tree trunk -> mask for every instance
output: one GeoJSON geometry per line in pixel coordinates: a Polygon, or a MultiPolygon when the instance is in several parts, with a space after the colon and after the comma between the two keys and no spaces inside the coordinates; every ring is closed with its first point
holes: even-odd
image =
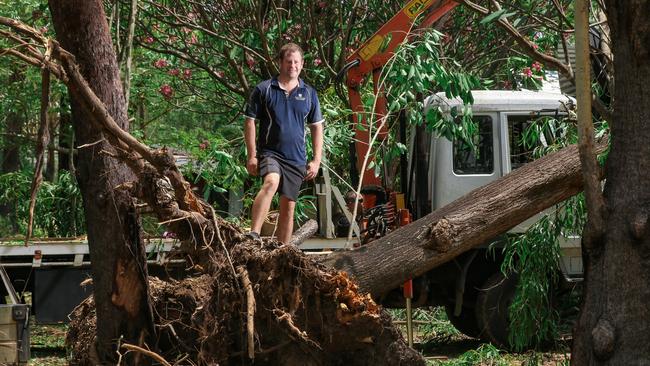
{"type": "Polygon", "coordinates": [[[60,114],[50,110],[48,114],[48,119],[50,122],[50,143],[47,148],[46,168],[43,174],[46,181],[55,182],[58,180],[59,154],[58,150],[59,146],[60,129],[60,122],[59,118],[60,114]]]}
{"type": "Polygon", "coordinates": [[[369,292],[376,298],[397,287],[408,279],[416,277],[499,235],[537,213],[576,194],[582,190],[581,172],[577,146],[573,145],[528,164],[501,178],[468,194],[446,206],[357,250],[338,253],[325,259],[325,264],[347,272],[356,279],[361,289],[369,292]]]}
{"type": "MultiPolygon", "coordinates": [[[[16,111],[12,110],[7,113],[6,118],[6,122],[4,144],[1,154],[0,174],[15,172],[20,170],[20,152],[19,148],[21,144],[19,136],[22,132],[23,126],[25,122],[24,117],[16,111]]],[[[15,216],[10,214],[14,212],[15,208],[10,205],[0,204],[0,215],[6,217],[11,218],[11,223],[12,231],[16,233],[19,232],[19,226],[15,219],[15,216]]],[[[24,81],[25,77],[25,68],[19,67],[13,71],[9,79],[9,83],[15,83],[24,81]]]]}
{"type": "MultiPolygon", "coordinates": [[[[148,295],[146,263],[139,216],[135,210],[132,197],[124,190],[116,190],[117,186],[136,179],[133,173],[123,164],[112,158],[114,149],[104,138],[101,130],[95,122],[87,106],[74,89],[69,89],[71,97],[72,120],[77,145],[88,145],[79,149],[77,175],[84,202],[94,286],[94,296],[97,306],[97,332],[96,347],[99,364],[115,364],[117,360],[116,342],[139,344],[150,339],[154,332],[148,295]]],[[[128,130],[128,121],[117,62],[101,0],[50,0],[49,3],[58,40],[64,48],[74,54],[81,72],[95,93],[102,101],[113,118],[122,129],[128,130]]],[[[131,364],[145,362],[129,355],[121,360],[131,364]]]]}
{"type": "MultiPolygon", "coordinates": [[[[24,119],[18,111],[12,110],[7,113],[6,118],[6,134],[5,143],[2,152],[2,163],[0,167],[0,174],[2,174],[17,171],[20,169],[20,162],[19,147],[21,143],[18,136],[22,131],[24,123],[24,119]]],[[[14,83],[23,82],[25,78],[25,69],[21,67],[13,71],[9,79],[9,83],[14,83]]]]}
{"type": "Polygon", "coordinates": [[[607,180],[604,193],[605,207],[602,213],[589,212],[589,215],[603,215],[604,227],[586,226],[583,238],[583,253],[585,269],[585,286],[581,314],[575,328],[572,355],[572,365],[650,365],[650,344],[647,339],[650,328],[650,231],[648,227],[650,196],[650,132],[650,92],[647,86],[650,81],[650,21],[647,16],[650,12],[650,5],[647,1],[633,0],[624,2],[607,1],[607,13],[613,41],[614,67],[615,72],[614,101],[615,119],[612,124],[612,145],[607,164],[607,180]]]}
{"type": "Polygon", "coordinates": [[[74,174],[74,136],[73,128],[71,120],[71,115],[67,111],[69,103],[69,98],[65,93],[60,100],[59,127],[59,137],[58,146],[69,150],[69,152],[59,152],[58,166],[58,170],[66,170],[73,174],[74,174]]]}

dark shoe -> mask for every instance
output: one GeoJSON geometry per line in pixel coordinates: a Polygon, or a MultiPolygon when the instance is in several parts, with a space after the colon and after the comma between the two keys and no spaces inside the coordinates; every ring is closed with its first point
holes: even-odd
{"type": "Polygon", "coordinates": [[[261,245],[263,244],[263,242],[258,232],[251,231],[247,233],[246,232],[245,236],[250,239],[261,245]]]}

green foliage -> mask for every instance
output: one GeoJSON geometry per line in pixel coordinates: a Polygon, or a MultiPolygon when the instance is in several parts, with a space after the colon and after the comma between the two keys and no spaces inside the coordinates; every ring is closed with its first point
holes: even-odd
{"type": "MultiPolygon", "coordinates": [[[[558,205],[552,212],[545,214],[523,234],[510,236],[504,250],[505,256],[502,266],[503,273],[518,273],[519,279],[516,294],[510,309],[510,314],[517,314],[510,318],[510,343],[517,349],[521,350],[531,346],[538,346],[550,339],[556,338],[558,331],[559,317],[552,304],[554,287],[558,280],[560,256],[561,258],[560,240],[570,236],[580,236],[586,220],[586,212],[583,194],[579,194],[558,205]]],[[[537,158],[577,141],[577,134],[574,121],[570,118],[559,119],[547,117],[543,117],[534,121],[524,131],[520,143],[537,158]]]]}
{"type": "MultiPolygon", "coordinates": [[[[57,182],[53,183],[45,181],[41,184],[36,200],[33,231],[34,236],[63,237],[74,237],[85,233],[85,227],[82,200],[76,181],[67,171],[62,171],[57,182]]],[[[14,172],[0,175],[0,205],[4,205],[13,209],[0,221],[0,236],[12,236],[26,233],[29,207],[32,172],[14,172]]]]}
{"type": "MultiPolygon", "coordinates": [[[[443,91],[448,99],[459,97],[467,108],[473,101],[471,90],[481,87],[479,79],[468,73],[461,71],[459,65],[449,60],[441,60],[439,42],[442,34],[433,30],[424,33],[422,39],[401,45],[395,57],[395,61],[386,72],[386,77],[390,79],[389,111],[394,112],[406,108],[415,111],[422,111],[424,107],[421,102],[423,96],[432,94],[438,91],[443,91]]],[[[416,113],[409,113],[410,123],[419,125],[426,121],[429,130],[434,130],[441,135],[450,139],[456,137],[467,141],[475,131],[471,127],[471,108],[454,109],[447,111],[433,108],[427,113],[425,121],[416,113]],[[460,115],[462,123],[456,123],[460,115]]]]}
{"type": "Polygon", "coordinates": [[[557,335],[557,329],[558,315],[553,308],[550,302],[552,297],[553,284],[556,283],[559,269],[560,249],[558,238],[560,234],[560,227],[547,215],[527,230],[526,234],[511,237],[505,249],[505,256],[502,269],[505,273],[517,273],[519,277],[516,295],[510,307],[510,335],[509,340],[515,349],[522,350],[532,345],[539,345],[557,335]]]}
{"type": "MultiPolygon", "coordinates": [[[[380,79],[381,87],[386,90],[385,94],[388,102],[388,111],[391,119],[399,110],[407,110],[407,123],[411,126],[426,124],[428,130],[451,139],[459,139],[468,143],[478,130],[473,120],[470,106],[473,101],[471,90],[480,88],[481,84],[479,79],[471,74],[463,71],[461,67],[452,60],[440,57],[440,43],[441,33],[430,29],[407,43],[401,44],[392,58],[383,69],[380,79]],[[459,98],[465,104],[461,109],[453,108],[446,110],[440,107],[429,108],[425,114],[424,97],[440,91],[444,92],[448,98],[459,98]]],[[[367,168],[374,169],[376,175],[382,174],[381,167],[389,165],[407,150],[406,146],[398,142],[395,127],[383,142],[382,148],[375,148],[374,162],[367,168]]],[[[373,110],[377,96],[366,88],[363,97],[366,111],[373,110]]],[[[371,115],[369,125],[376,124],[375,118],[371,115]]]]}
{"type": "MultiPolygon", "coordinates": [[[[414,326],[414,330],[419,336],[423,342],[429,342],[433,340],[439,341],[451,338],[461,334],[450,322],[447,317],[444,307],[432,307],[428,308],[418,308],[413,310],[412,316],[412,320],[417,322],[414,326]]],[[[406,309],[387,309],[394,321],[406,321],[406,309]]]]}
{"type": "Polygon", "coordinates": [[[467,351],[457,358],[449,361],[434,362],[433,365],[458,366],[472,366],[476,365],[495,366],[506,366],[510,365],[510,362],[504,358],[499,350],[489,343],[481,345],[478,349],[467,351]]]}

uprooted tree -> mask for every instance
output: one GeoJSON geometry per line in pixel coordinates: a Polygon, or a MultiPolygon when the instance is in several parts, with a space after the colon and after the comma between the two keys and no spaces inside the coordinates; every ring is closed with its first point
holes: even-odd
{"type": "MultiPolygon", "coordinates": [[[[268,242],[263,248],[242,239],[239,230],[216,217],[210,207],[194,196],[166,151],[149,149],[124,132],[128,125],[119,78],[100,1],[50,1],[56,32],[63,48],[24,25],[0,17],[1,24],[8,25],[21,35],[13,40],[23,46],[7,52],[29,63],[46,68],[67,85],[73,100],[74,123],[79,139],[79,179],[84,196],[95,286],[94,305],[89,301],[76,310],[76,322],[91,321],[96,311],[97,325],[87,328],[91,333],[76,333],[76,339],[84,342],[75,354],[82,363],[113,363],[117,355],[116,339],[131,344],[118,351],[135,350],[146,346],[172,360],[186,356],[202,362],[243,363],[250,357],[269,364],[329,364],[348,360],[351,364],[422,364],[422,359],[407,348],[374,303],[342,273],[314,263],[290,247],[277,248],[268,242]],[[176,284],[147,279],[136,202],[145,201],[181,238],[197,276],[176,284]],[[40,52],[31,42],[46,46],[46,53],[40,52]],[[96,345],[91,342],[96,331],[96,345]]],[[[614,133],[605,208],[599,214],[609,218],[607,229],[594,227],[587,250],[588,289],[574,352],[578,363],[629,364],[647,357],[649,345],[640,343],[648,322],[642,299],[647,296],[647,186],[637,183],[647,181],[647,112],[621,106],[614,133]],[[606,291],[620,291],[620,295],[601,300],[606,291]]],[[[327,259],[331,267],[347,270],[362,289],[376,295],[457,255],[581,189],[580,170],[575,146],[532,163],[491,186],[484,187],[417,222],[363,248],[327,259]]],[[[648,72],[647,55],[647,5],[635,2],[623,10],[612,3],[608,8],[616,41],[617,67],[616,101],[631,106],[647,105],[649,97],[643,89],[648,72]],[[623,19],[633,19],[638,33],[630,38],[622,29],[623,19]]],[[[145,363],[145,349],[125,355],[126,363],[145,363]]]]}
{"type": "MultiPolygon", "coordinates": [[[[75,342],[74,363],[114,363],[118,353],[146,346],[174,361],[186,356],[203,363],[238,361],[254,357],[257,363],[280,364],[331,364],[343,361],[352,364],[420,364],[424,361],[418,354],[407,348],[398,333],[368,295],[364,295],[346,275],[308,260],[292,247],[276,248],[269,244],[263,248],[243,240],[238,229],[216,217],[211,207],[195,197],[166,150],[151,150],[125,132],[127,123],[117,71],[100,2],[54,2],[50,4],[56,29],[63,48],[26,26],[2,18],[2,23],[47,48],[43,55],[23,39],[24,53],[14,52],[14,56],[50,71],[68,86],[73,102],[73,118],[80,144],[79,173],[89,225],[89,239],[94,265],[94,298],[77,309],[69,337],[75,342]],[[161,220],[185,241],[184,248],[197,276],[178,283],[148,281],[144,265],[136,201],[145,201],[161,220]],[[115,340],[119,338],[124,345],[118,349],[115,340]]],[[[130,352],[123,360],[132,363],[143,363],[144,353],[130,352]]],[[[406,258],[393,257],[397,264],[406,258]]]]}
{"type": "Polygon", "coordinates": [[[75,327],[69,334],[76,342],[73,363],[78,364],[116,364],[119,352],[126,353],[121,362],[140,364],[148,361],[146,348],[161,352],[168,359],[177,360],[185,356],[205,364],[241,362],[255,357],[258,364],[318,364],[345,361],[350,364],[423,364],[422,357],[407,347],[399,334],[368,295],[361,294],[345,274],[314,264],[292,248],[262,247],[242,240],[240,231],[217,217],[211,207],[195,197],[166,150],[151,150],[124,132],[128,127],[121,84],[101,1],[50,1],[53,21],[60,43],[45,39],[35,30],[6,18],[0,21],[15,30],[19,50],[7,50],[11,54],[54,74],[68,86],[72,101],[73,119],[79,147],[79,180],[88,222],[88,236],[93,266],[94,295],[92,307],[79,307],[76,322],[97,320],[90,328],[75,327]],[[135,203],[145,201],[171,229],[186,241],[185,249],[196,273],[204,276],[172,284],[153,281],[150,287],[146,271],[138,212],[135,203]],[[42,54],[31,42],[46,47],[42,54]]]}

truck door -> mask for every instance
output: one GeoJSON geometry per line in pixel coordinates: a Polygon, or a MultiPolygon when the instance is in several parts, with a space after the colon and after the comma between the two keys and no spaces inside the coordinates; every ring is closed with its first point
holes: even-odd
{"type": "MultiPolygon", "coordinates": [[[[529,112],[503,112],[499,113],[500,117],[501,144],[500,159],[502,162],[502,175],[505,175],[531,161],[534,160],[533,151],[533,147],[529,146],[525,146],[522,142],[523,135],[527,128],[533,123],[535,119],[540,118],[539,114],[528,111],[529,112]]],[[[532,217],[514,227],[510,232],[520,233],[526,231],[526,229],[540,219],[544,212],[532,217]]],[[[544,145],[545,141],[542,133],[540,143],[544,145]]]]}
{"type": "Polygon", "coordinates": [[[450,141],[444,138],[437,138],[432,141],[431,157],[433,162],[431,184],[434,209],[438,209],[471,191],[500,177],[502,170],[499,155],[500,148],[499,137],[499,121],[497,112],[476,114],[473,118],[478,127],[478,132],[474,138],[474,147],[467,146],[463,141],[450,141]]]}
{"type": "Polygon", "coordinates": [[[522,138],[525,130],[532,124],[534,119],[539,116],[533,115],[529,112],[500,112],[501,134],[501,141],[505,142],[501,146],[502,174],[504,175],[533,160],[532,148],[523,145],[522,138]]]}

